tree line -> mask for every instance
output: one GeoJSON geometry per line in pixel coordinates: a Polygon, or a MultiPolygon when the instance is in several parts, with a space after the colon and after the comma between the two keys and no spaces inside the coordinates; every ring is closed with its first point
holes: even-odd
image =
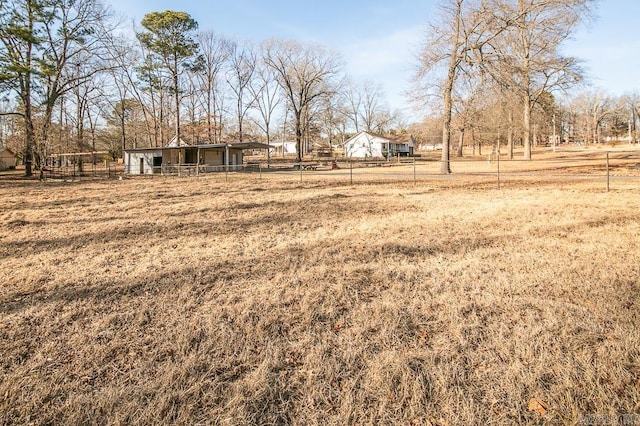
{"type": "Polygon", "coordinates": [[[453,135],[459,134],[458,155],[462,155],[462,147],[466,132],[491,133],[497,150],[503,143],[507,146],[509,158],[513,158],[514,140],[522,141],[524,159],[531,160],[533,145],[542,140],[554,143],[573,141],[584,143],[601,142],[603,130],[618,137],[624,128],[628,133],[629,141],[634,143],[638,108],[638,95],[630,94],[616,100],[597,90],[583,88],[584,75],[580,59],[564,54],[563,47],[578,26],[592,18],[596,1],[592,0],[441,0],[439,16],[432,20],[420,56],[416,75],[417,101],[425,102],[428,95],[436,99],[442,125],[442,152],[441,173],[450,173],[450,154],[453,135]],[[557,95],[566,98],[558,102],[557,95]],[[567,97],[572,89],[574,96],[567,97]]]}
{"type": "Polygon", "coordinates": [[[115,158],[126,148],[162,146],[174,138],[190,143],[215,143],[232,140],[259,139],[269,143],[275,134],[296,139],[299,160],[313,141],[324,139],[332,143],[342,140],[349,131],[363,130],[385,132],[397,125],[397,117],[386,105],[381,85],[369,81],[359,84],[353,83],[344,72],[343,61],[338,54],[322,46],[283,39],[272,39],[257,43],[234,40],[209,30],[200,30],[198,24],[186,11],[149,12],[133,30],[126,29],[112,11],[97,0],[2,0],[0,16],[0,89],[5,140],[13,140],[23,158],[27,176],[42,165],[50,153],[87,151],[106,146],[115,158]]]}
{"type": "Polygon", "coordinates": [[[371,81],[356,83],[345,73],[343,58],[324,46],[283,39],[271,39],[258,43],[236,40],[202,28],[187,12],[175,11],[150,12],[132,30],[98,0],[0,0],[0,132],[2,143],[21,153],[27,175],[42,167],[47,156],[53,153],[108,150],[115,159],[126,148],[163,146],[173,139],[190,143],[217,143],[226,141],[295,139],[299,161],[315,142],[335,146],[357,131],[413,133],[420,144],[435,140],[430,123],[439,123],[438,143],[442,145],[442,173],[450,173],[449,156],[453,146],[451,137],[458,136],[458,155],[463,155],[463,146],[489,140],[507,147],[510,158],[517,141],[523,145],[525,158],[530,159],[532,146],[541,141],[598,143],[607,135],[620,136],[626,128],[630,140],[635,142],[640,96],[632,94],[615,99],[595,89],[582,90],[570,98],[556,98],[584,81],[579,59],[563,55],[561,48],[577,26],[592,14],[593,0],[440,0],[439,13],[431,18],[419,56],[411,98],[426,117],[423,123],[407,124],[400,113],[389,110],[381,84],[371,81]]]}

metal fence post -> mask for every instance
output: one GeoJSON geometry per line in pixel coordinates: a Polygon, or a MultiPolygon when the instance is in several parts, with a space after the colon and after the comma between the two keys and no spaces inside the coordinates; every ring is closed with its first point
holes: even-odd
{"type": "Polygon", "coordinates": [[[351,160],[349,161],[350,167],[350,184],[353,185],[353,165],[351,160]]]}
{"type": "Polygon", "coordinates": [[[416,161],[414,156],[413,161],[413,169],[414,187],[415,187],[417,183],[416,180],[416,161]]]}
{"type": "Polygon", "coordinates": [[[610,190],[610,167],[609,156],[609,152],[607,152],[606,155],[606,164],[607,182],[607,192],[611,191],[610,190]]]}

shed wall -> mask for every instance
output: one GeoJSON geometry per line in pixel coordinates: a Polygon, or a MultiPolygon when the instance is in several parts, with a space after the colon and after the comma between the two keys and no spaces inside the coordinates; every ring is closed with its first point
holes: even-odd
{"type": "Polygon", "coordinates": [[[131,152],[126,152],[124,163],[124,169],[126,174],[142,174],[149,175],[154,174],[154,157],[162,157],[162,151],[158,150],[159,151],[131,152]],[[142,164],[142,171],[141,168],[141,162],[142,164]]]}
{"type": "Polygon", "coordinates": [[[5,151],[1,152],[0,153],[0,170],[6,170],[11,169],[16,167],[16,157],[9,152],[5,151]]]}

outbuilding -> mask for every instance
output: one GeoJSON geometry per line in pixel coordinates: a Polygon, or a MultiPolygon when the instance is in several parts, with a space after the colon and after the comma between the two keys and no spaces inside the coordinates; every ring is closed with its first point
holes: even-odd
{"type": "Polygon", "coordinates": [[[188,145],[181,141],[179,142],[174,139],[170,144],[164,147],[130,149],[123,152],[125,174],[142,174],[147,175],[159,173],[164,174],[193,174],[230,170],[241,170],[243,165],[243,151],[249,149],[255,150],[268,149],[269,145],[256,142],[238,142],[214,144],[208,144],[188,145]]]}
{"type": "Polygon", "coordinates": [[[15,169],[16,165],[16,156],[10,149],[6,148],[0,148],[0,171],[8,170],[11,169],[15,169]]]}

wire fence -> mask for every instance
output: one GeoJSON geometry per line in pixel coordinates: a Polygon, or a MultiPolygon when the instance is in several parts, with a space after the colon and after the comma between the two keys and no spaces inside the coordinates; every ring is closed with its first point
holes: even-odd
{"type": "MultiPolygon", "coordinates": [[[[572,152],[562,153],[555,153],[530,160],[516,159],[507,159],[505,155],[492,154],[484,158],[451,158],[450,166],[452,174],[442,174],[442,162],[435,159],[409,158],[387,161],[335,161],[295,163],[287,166],[278,165],[267,168],[261,165],[258,171],[252,169],[253,174],[259,173],[259,179],[279,179],[309,183],[324,181],[340,182],[353,185],[361,183],[406,183],[416,185],[428,182],[436,182],[456,184],[481,184],[499,188],[530,183],[541,183],[562,185],[571,182],[579,182],[609,191],[613,185],[624,186],[632,185],[640,187],[640,151],[617,151],[576,154],[572,152]]],[[[226,174],[225,179],[243,179],[246,173],[226,174]]]]}
{"type": "Polygon", "coordinates": [[[229,182],[254,179],[288,181],[309,184],[322,182],[354,185],[368,183],[401,183],[417,185],[428,183],[438,183],[461,185],[479,184],[490,187],[501,188],[517,185],[539,183],[562,185],[579,182],[594,188],[608,190],[629,186],[640,187],[640,151],[616,151],[577,152],[573,151],[536,154],[532,160],[508,159],[506,155],[493,153],[485,157],[459,158],[452,155],[450,163],[451,174],[442,174],[442,162],[435,158],[411,157],[402,157],[395,159],[362,160],[328,159],[298,162],[291,161],[268,164],[262,160],[243,165],[217,166],[190,164],[158,167],[152,175],[125,175],[122,164],[107,162],[84,166],[80,171],[77,167],[52,167],[44,170],[44,177],[52,179],[78,180],[92,178],[113,178],[196,177],[207,176],[229,182]]]}
{"type": "Polygon", "coordinates": [[[34,173],[41,173],[44,179],[68,180],[72,181],[86,179],[115,179],[121,177],[123,173],[122,165],[115,162],[99,162],[93,163],[73,164],[65,166],[44,166],[41,171],[37,171],[34,173]]]}

